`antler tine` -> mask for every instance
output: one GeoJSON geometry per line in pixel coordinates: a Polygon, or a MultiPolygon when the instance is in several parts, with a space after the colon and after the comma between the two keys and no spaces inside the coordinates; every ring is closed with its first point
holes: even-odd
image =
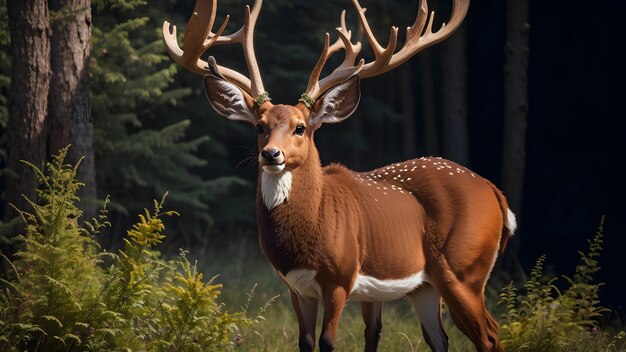
{"type": "Polygon", "coordinates": [[[311,107],[316,98],[328,89],[336,84],[344,81],[351,76],[359,71],[364,64],[363,59],[356,67],[354,64],[361,49],[361,42],[353,44],[351,41],[352,32],[347,29],[345,17],[347,11],[343,10],[341,14],[340,21],[341,27],[336,28],[338,38],[333,45],[329,45],[330,41],[330,35],[326,32],[325,39],[325,45],[319,60],[313,70],[306,90],[301,99],[308,107],[311,107]],[[330,57],[335,53],[343,48],[346,52],[342,64],[337,68],[328,76],[320,81],[319,79],[324,66],[330,57]]]}
{"type": "MultiPolygon", "coordinates": [[[[398,28],[392,25],[388,44],[386,48],[383,48],[376,39],[370,27],[365,15],[367,9],[362,7],[357,0],[353,0],[353,5],[354,5],[358,15],[360,23],[370,46],[374,52],[375,58],[373,62],[366,65],[370,67],[370,70],[374,70],[371,67],[381,68],[387,65],[395,50],[397,43],[398,28]]],[[[359,75],[362,76],[361,72],[359,75]]]]}
{"type": "MultiPolygon", "coordinates": [[[[330,37],[329,33],[325,33],[324,46],[322,53],[311,74],[306,91],[302,96],[302,101],[304,101],[307,106],[312,104],[312,101],[307,101],[307,96],[314,100],[319,90],[319,79],[324,66],[331,54],[330,49],[330,37]]],[[[335,44],[340,43],[339,40],[332,45],[336,47],[335,44]]]]}
{"type": "Polygon", "coordinates": [[[337,28],[336,29],[339,37],[336,43],[337,44],[341,43],[338,48],[344,48],[346,52],[344,59],[342,63],[339,68],[346,68],[354,65],[357,57],[360,52],[362,46],[360,42],[354,44],[351,42],[351,38],[352,32],[347,28],[345,17],[347,11],[343,10],[341,16],[341,27],[337,28]]]}
{"type": "Polygon", "coordinates": [[[238,72],[223,66],[215,65],[221,74],[229,81],[235,84],[258,99],[259,104],[269,99],[264,89],[253,46],[253,33],[262,5],[262,0],[255,0],[252,10],[246,5],[246,15],[244,25],[236,32],[227,36],[222,35],[231,16],[226,16],[225,20],[216,33],[212,32],[217,9],[217,0],[196,0],[194,10],[187,24],[183,40],[184,46],[184,51],[179,47],[176,34],[176,26],[171,26],[169,22],[165,21],[162,28],[164,42],[171,58],[181,66],[197,74],[203,75],[211,73],[208,63],[200,58],[207,49],[214,45],[221,45],[235,43],[240,43],[244,50],[244,54],[250,75],[250,79],[238,72]]]}
{"type": "MultiPolygon", "coordinates": [[[[406,31],[407,35],[406,41],[414,41],[418,40],[422,33],[425,25],[428,18],[428,5],[427,1],[420,1],[418,12],[416,19],[414,23],[411,27],[407,27],[406,31]]],[[[431,19],[431,26],[432,24],[432,19],[434,16],[431,19]]]]}
{"type": "Polygon", "coordinates": [[[246,5],[245,10],[245,19],[244,24],[239,30],[232,34],[225,36],[221,36],[218,34],[209,33],[213,37],[218,37],[215,41],[215,45],[222,45],[234,43],[239,43],[242,45],[248,69],[250,73],[251,85],[251,94],[255,97],[266,93],[263,85],[259,68],[257,62],[253,44],[253,34],[260,12],[262,6],[263,0],[256,0],[251,10],[250,6],[246,5]]]}
{"type": "Polygon", "coordinates": [[[407,28],[405,44],[397,53],[398,27],[392,26],[390,32],[389,40],[386,47],[382,47],[374,35],[365,15],[366,9],[361,6],[358,0],[351,0],[358,15],[360,25],[371,48],[374,53],[374,61],[365,64],[362,59],[355,67],[354,63],[361,48],[361,43],[352,44],[350,38],[351,31],[347,31],[345,23],[345,11],[342,12],[342,27],[337,29],[339,40],[329,47],[329,37],[326,33],[325,45],[321,56],[311,75],[307,89],[302,99],[309,107],[323,93],[333,86],[346,80],[355,74],[362,78],[367,78],[379,75],[393,69],[403,63],[422,50],[447,38],[460,26],[469,8],[469,0],[453,0],[453,11],[448,25],[443,25],[437,33],[432,31],[434,12],[429,16],[427,0],[421,1],[416,19],[412,26],[407,28]],[[346,56],[342,64],[328,76],[320,81],[319,78],[324,65],[332,54],[342,48],[346,50],[346,56]]]}
{"type": "MultiPolygon", "coordinates": [[[[407,33],[406,40],[402,48],[396,53],[392,55],[384,65],[378,64],[378,56],[375,61],[366,64],[359,74],[360,78],[367,78],[379,75],[391,70],[405,62],[419,52],[449,37],[461,24],[468,11],[469,5],[469,0],[454,0],[452,13],[448,26],[444,23],[438,32],[433,32],[432,27],[435,13],[432,11],[427,23],[428,6],[426,0],[420,2],[420,7],[415,21],[413,25],[407,29],[407,33]],[[423,28],[427,21],[426,29],[422,35],[423,28]]],[[[367,23],[364,16],[360,16],[362,25],[367,23]]],[[[353,0],[356,6],[359,0],[353,0]]],[[[369,31],[364,28],[367,33],[369,31]]]]}
{"type": "Polygon", "coordinates": [[[215,19],[216,11],[215,1],[196,1],[193,12],[188,21],[187,28],[183,39],[185,51],[180,48],[178,44],[176,26],[173,27],[170,33],[170,22],[164,21],[162,30],[164,40],[169,54],[176,63],[193,72],[201,74],[205,73],[204,66],[198,64],[198,60],[204,49],[203,44],[209,33],[215,19]]]}

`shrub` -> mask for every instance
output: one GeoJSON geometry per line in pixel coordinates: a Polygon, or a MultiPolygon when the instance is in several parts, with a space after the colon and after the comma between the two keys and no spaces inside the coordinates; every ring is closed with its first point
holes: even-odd
{"type": "Polygon", "coordinates": [[[240,329],[259,320],[247,317],[245,311],[230,313],[218,301],[221,286],[205,280],[182,250],[177,258],[166,262],[155,248],[164,238],[165,228],[162,217],[177,215],[171,211],[163,211],[163,201],[154,203],[154,209],[139,216],[139,220],[127,233],[123,248],[116,254],[107,252],[98,245],[96,236],[108,226],[106,202],[98,217],[79,226],[82,213],[76,206],[76,192],[82,184],[75,179],[77,166],[63,164],[68,149],[64,148],[45,166],[45,173],[33,166],[39,178],[38,203],[28,200],[32,208],[30,212],[19,210],[26,227],[22,237],[24,247],[12,262],[5,256],[1,257],[10,269],[6,279],[1,279],[0,306],[0,350],[5,351],[85,351],[208,351],[229,349],[241,343],[240,329]]]}
{"type": "Polygon", "coordinates": [[[537,260],[528,280],[523,285],[523,294],[511,283],[504,287],[500,295],[499,305],[504,307],[500,322],[500,336],[503,347],[508,351],[539,351],[543,352],[556,351],[626,351],[625,335],[623,331],[615,335],[600,326],[603,314],[609,310],[600,305],[598,294],[601,284],[593,282],[593,275],[600,270],[598,259],[602,250],[603,220],[589,245],[588,253],[579,252],[580,262],[576,267],[573,278],[562,276],[567,285],[562,291],[556,285],[558,278],[546,278],[543,270],[546,257],[542,256],[537,260]]]}

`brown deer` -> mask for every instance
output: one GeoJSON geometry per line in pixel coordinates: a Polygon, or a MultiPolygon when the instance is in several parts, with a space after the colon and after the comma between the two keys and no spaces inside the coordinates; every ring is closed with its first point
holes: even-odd
{"type": "Polygon", "coordinates": [[[319,347],[321,351],[333,351],[340,314],[348,299],[360,301],[365,326],[365,351],[376,351],[382,328],[381,314],[383,302],[405,297],[411,302],[420,320],[424,338],[433,351],[447,351],[448,339],[441,322],[441,305],[444,300],[456,325],[472,342],[478,351],[502,350],[498,340],[498,325],[484,306],[484,288],[497,257],[516,228],[515,218],[501,192],[490,182],[464,167],[440,158],[424,157],[394,164],[367,172],[354,172],[339,164],[322,167],[313,138],[314,132],[324,123],[336,123],[348,118],[357,107],[360,99],[360,79],[376,76],[395,68],[422,50],[449,37],[460,24],[468,11],[469,0],[454,0],[451,20],[438,31],[432,32],[434,12],[429,16],[426,2],[421,4],[414,24],[407,29],[405,45],[396,52],[398,28],[392,27],[388,44],[383,48],[374,37],[359,1],[353,0],[362,29],[375,55],[373,62],[356,61],[362,44],[353,42],[342,11],[337,41],[332,44],[327,33],[323,51],[301,100],[295,105],[273,104],[263,86],[253,47],[253,33],[263,0],[256,0],[252,9],[246,7],[244,27],[231,35],[223,35],[228,18],[214,34],[212,29],[216,15],[216,0],[198,0],[184,34],[184,51],[178,47],[175,25],[171,31],[169,22],[163,23],[163,35],[170,56],[184,68],[203,75],[209,102],[218,113],[230,119],[247,121],[258,128],[259,167],[257,209],[260,245],[264,254],[288,287],[299,324],[299,351],[314,351],[317,310],[320,301],[324,309],[319,347]],[[206,61],[199,58],[210,46],[240,43],[243,47],[250,78],[216,63],[212,56],[206,61]],[[329,57],[340,50],[345,50],[345,59],[331,74],[320,80],[322,70],[329,57]]]}

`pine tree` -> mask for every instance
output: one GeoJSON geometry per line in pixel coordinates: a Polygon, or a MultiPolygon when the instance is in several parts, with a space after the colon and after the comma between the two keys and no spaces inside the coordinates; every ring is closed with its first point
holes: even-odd
{"type": "Polygon", "coordinates": [[[171,204],[186,214],[186,218],[179,221],[179,226],[187,226],[184,233],[198,233],[213,222],[208,205],[217,202],[220,196],[227,194],[231,186],[246,184],[240,179],[229,175],[209,180],[196,174],[196,170],[207,165],[212,155],[197,156],[199,149],[210,141],[208,135],[200,134],[190,138],[186,136],[191,121],[181,119],[181,111],[172,112],[169,107],[178,104],[192,93],[190,88],[176,88],[171,86],[178,68],[166,55],[161,38],[157,35],[155,21],[166,16],[158,14],[164,2],[152,2],[149,8],[141,1],[111,1],[96,3],[94,22],[91,71],[92,77],[93,111],[95,120],[94,133],[96,155],[98,187],[100,194],[110,194],[115,201],[111,208],[122,213],[133,213],[142,208],[139,199],[152,198],[169,190],[171,204]],[[136,17],[147,10],[152,17],[136,17]]]}

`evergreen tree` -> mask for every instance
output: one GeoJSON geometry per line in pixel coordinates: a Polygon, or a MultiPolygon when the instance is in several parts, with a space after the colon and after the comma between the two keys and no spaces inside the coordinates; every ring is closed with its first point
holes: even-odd
{"type": "Polygon", "coordinates": [[[202,132],[186,138],[186,131],[191,124],[190,120],[181,120],[181,110],[169,108],[180,103],[191,94],[191,88],[178,88],[170,86],[177,72],[177,66],[167,57],[155,23],[166,17],[159,12],[168,2],[153,2],[149,8],[140,1],[109,1],[97,3],[95,8],[91,70],[92,78],[93,110],[95,121],[94,132],[98,188],[101,195],[109,194],[115,201],[111,207],[120,214],[133,213],[142,208],[140,199],[154,197],[169,191],[171,204],[182,210],[186,217],[177,222],[179,228],[190,242],[189,236],[200,233],[214,223],[209,211],[209,205],[218,201],[219,197],[227,194],[231,186],[246,184],[240,179],[229,175],[211,179],[199,176],[196,170],[209,164],[215,153],[198,156],[198,149],[211,142],[207,134],[202,132]],[[147,10],[151,17],[139,16],[147,10]]]}

